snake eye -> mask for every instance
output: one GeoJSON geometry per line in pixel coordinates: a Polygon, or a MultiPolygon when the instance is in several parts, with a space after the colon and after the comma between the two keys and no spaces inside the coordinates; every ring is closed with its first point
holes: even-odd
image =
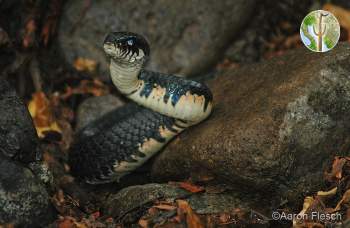
{"type": "Polygon", "coordinates": [[[132,39],[129,39],[127,42],[127,43],[129,46],[133,46],[134,42],[132,39]]]}

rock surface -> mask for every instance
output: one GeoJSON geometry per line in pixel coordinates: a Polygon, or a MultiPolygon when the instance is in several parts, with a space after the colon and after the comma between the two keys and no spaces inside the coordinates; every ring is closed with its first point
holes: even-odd
{"type": "Polygon", "coordinates": [[[105,35],[109,32],[126,30],[142,34],[147,38],[151,46],[151,59],[149,68],[158,71],[188,75],[198,74],[209,68],[217,62],[224,49],[240,31],[249,19],[254,8],[255,0],[222,0],[219,4],[209,0],[188,0],[168,1],[164,0],[122,1],[107,0],[103,1],[91,1],[91,5],[86,5],[86,1],[81,0],[68,2],[63,14],[59,33],[59,42],[65,57],[71,65],[76,57],[83,57],[93,59],[99,62],[103,74],[108,75],[107,64],[102,48],[102,43],[105,35]]]}
{"type": "Polygon", "coordinates": [[[15,90],[4,80],[0,78],[0,144],[1,146],[0,153],[10,158],[24,163],[28,163],[39,160],[41,156],[41,153],[38,148],[38,137],[29,113],[24,104],[16,94],[15,90]]]}
{"type": "Polygon", "coordinates": [[[350,48],[348,44],[339,44],[334,50],[326,53],[313,53],[305,49],[300,49],[280,57],[254,65],[229,70],[210,82],[209,86],[212,90],[214,97],[214,108],[211,117],[206,121],[186,131],[170,143],[156,159],[152,169],[152,176],[156,181],[173,180],[177,178],[185,178],[189,173],[206,172],[214,174],[220,179],[244,192],[271,192],[266,197],[285,199],[301,204],[304,195],[320,189],[319,184],[323,177],[323,172],[334,156],[348,154],[350,147],[350,48]]]}
{"type": "Polygon", "coordinates": [[[25,168],[1,155],[0,158],[0,224],[10,223],[15,225],[28,227],[32,226],[33,227],[41,226],[47,224],[53,217],[53,211],[49,202],[49,197],[45,189],[31,172],[30,170],[25,168]]]}
{"type": "Polygon", "coordinates": [[[120,107],[125,103],[121,101],[121,99],[109,94],[109,95],[87,98],[83,103],[79,105],[77,112],[77,121],[76,130],[79,130],[88,124],[101,117],[105,114],[115,109],[120,107]]]}
{"type": "Polygon", "coordinates": [[[236,208],[247,209],[251,206],[246,202],[240,199],[236,194],[232,193],[208,194],[210,193],[198,193],[194,194],[178,187],[168,184],[162,184],[150,183],[150,184],[131,186],[123,189],[117,193],[110,196],[106,201],[104,208],[105,213],[117,219],[130,220],[129,223],[137,222],[144,212],[157,200],[161,200],[169,202],[173,202],[177,199],[186,199],[194,211],[199,214],[213,214],[232,211],[236,208]]]}

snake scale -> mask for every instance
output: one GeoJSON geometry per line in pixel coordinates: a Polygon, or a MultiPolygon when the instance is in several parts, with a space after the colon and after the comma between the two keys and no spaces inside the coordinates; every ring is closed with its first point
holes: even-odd
{"type": "Polygon", "coordinates": [[[78,132],[76,139],[71,148],[69,157],[71,170],[75,176],[89,184],[99,184],[117,181],[140,166],[161,149],[166,143],[185,129],[202,121],[208,117],[212,109],[212,93],[206,85],[179,77],[145,70],[144,66],[150,55],[149,43],[140,35],[128,32],[112,32],[106,36],[103,46],[105,52],[110,61],[110,71],[112,82],[121,93],[134,102],[121,108],[108,113],[99,119],[91,123],[78,132]]]}

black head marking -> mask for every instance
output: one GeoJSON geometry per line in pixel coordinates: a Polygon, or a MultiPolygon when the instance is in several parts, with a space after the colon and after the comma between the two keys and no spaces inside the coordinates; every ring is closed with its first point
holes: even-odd
{"type": "Polygon", "coordinates": [[[128,32],[110,32],[106,37],[104,41],[104,44],[110,43],[119,48],[123,51],[121,52],[126,55],[131,52],[134,53],[139,54],[139,49],[141,49],[144,53],[147,58],[150,54],[150,50],[149,45],[145,38],[142,36],[134,33],[128,32]]]}

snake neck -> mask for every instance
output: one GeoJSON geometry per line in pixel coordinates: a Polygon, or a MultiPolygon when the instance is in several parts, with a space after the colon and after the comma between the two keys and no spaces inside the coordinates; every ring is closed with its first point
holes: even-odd
{"type": "Polygon", "coordinates": [[[142,64],[130,64],[114,61],[116,60],[111,60],[110,66],[111,78],[114,85],[118,88],[120,92],[126,95],[128,95],[132,93],[138,89],[140,85],[141,81],[137,78],[142,68],[142,64]]]}
{"type": "Polygon", "coordinates": [[[209,116],[212,108],[212,96],[210,90],[203,84],[181,78],[176,76],[168,75],[142,70],[143,64],[139,63],[130,63],[118,62],[112,59],[110,67],[112,81],[119,91],[138,104],[161,114],[183,121],[183,123],[189,126],[200,122],[209,116]]]}

